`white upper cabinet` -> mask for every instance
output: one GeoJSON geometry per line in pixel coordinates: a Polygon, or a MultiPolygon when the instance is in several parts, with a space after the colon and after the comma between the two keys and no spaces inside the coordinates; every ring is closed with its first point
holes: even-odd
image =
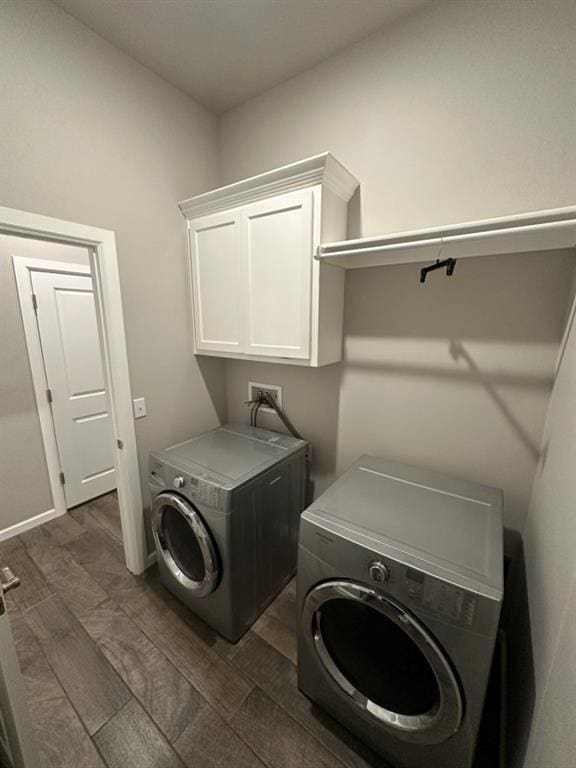
{"type": "Polygon", "coordinates": [[[244,248],[245,316],[245,352],[249,354],[308,359],[310,351],[310,303],[313,259],[311,258],[313,193],[309,191],[290,193],[249,205],[245,210],[243,244],[244,248]]]}
{"type": "Polygon", "coordinates": [[[347,203],[359,183],[329,154],[323,154],[181,202],[180,208],[188,220],[190,241],[190,271],[194,326],[194,350],[197,354],[313,366],[325,365],[341,360],[344,277],[344,270],[338,266],[320,263],[314,256],[321,242],[346,237],[347,203]]]}
{"type": "Polygon", "coordinates": [[[239,254],[241,222],[237,212],[215,214],[190,222],[189,230],[191,265],[191,280],[196,351],[243,352],[242,283],[241,262],[239,254]]]}

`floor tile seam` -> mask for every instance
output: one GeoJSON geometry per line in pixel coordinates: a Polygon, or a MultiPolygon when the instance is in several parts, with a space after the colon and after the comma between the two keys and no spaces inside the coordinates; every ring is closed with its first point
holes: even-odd
{"type": "MultiPolygon", "coordinates": [[[[64,685],[62,680],[45,650],[44,645],[33,627],[30,626],[29,622],[26,622],[30,630],[36,639],[38,646],[51,670],[67,698],[87,732],[90,735],[89,729],[77,708],[74,704],[64,685]]],[[[76,616],[72,614],[74,618],[80,625],[83,632],[85,632],[89,641],[102,656],[105,664],[109,666],[114,676],[123,688],[124,687],[129,695],[128,700],[133,696],[131,689],[124,681],[97,644],[88,633],[76,616]]],[[[73,631],[66,631],[66,637],[73,637],[73,631]]],[[[107,720],[114,716],[118,710],[107,718],[107,720]]],[[[119,707],[124,706],[125,702],[119,707]]],[[[49,599],[55,596],[51,595],[49,599]]]]}
{"type": "Polygon", "coordinates": [[[180,754],[177,751],[172,743],[158,725],[147,709],[136,695],[132,694],[127,701],[98,728],[90,738],[97,749],[105,765],[109,767],[109,764],[105,757],[99,748],[96,739],[97,735],[101,732],[104,727],[110,723],[113,718],[114,718],[134,700],[139,704],[154,726],[158,731],[165,742],[168,748],[178,759],[184,768],[186,768],[184,761],[180,754]]]}
{"type": "MultiPolygon", "coordinates": [[[[333,756],[341,768],[349,768],[349,764],[342,761],[341,757],[335,754],[334,751],[325,744],[300,721],[296,719],[286,707],[268,693],[257,683],[253,681],[254,683],[254,690],[258,689],[266,698],[271,700],[274,704],[280,708],[283,712],[298,728],[302,728],[321,748],[333,756]]],[[[231,722],[230,724],[236,732],[236,730],[231,722]]],[[[266,764],[264,760],[257,755],[262,761],[266,764]]],[[[241,736],[238,732],[237,736],[241,736]]]]}

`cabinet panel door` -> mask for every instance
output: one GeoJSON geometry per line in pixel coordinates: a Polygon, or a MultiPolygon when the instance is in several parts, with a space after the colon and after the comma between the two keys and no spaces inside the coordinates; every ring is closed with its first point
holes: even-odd
{"type": "Polygon", "coordinates": [[[313,254],[312,250],[312,191],[290,193],[249,205],[244,209],[243,232],[245,303],[245,352],[249,354],[293,358],[308,358],[310,351],[310,321],[311,279],[313,254]]]}
{"type": "Polygon", "coordinates": [[[195,351],[206,350],[228,352],[243,352],[241,259],[239,237],[240,223],[236,212],[213,214],[191,222],[189,233],[190,239],[191,270],[194,316],[195,351]]]}

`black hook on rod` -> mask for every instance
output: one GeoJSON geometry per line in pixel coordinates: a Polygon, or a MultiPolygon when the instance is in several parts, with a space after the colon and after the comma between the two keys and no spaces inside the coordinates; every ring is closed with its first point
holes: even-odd
{"type": "Polygon", "coordinates": [[[448,258],[440,262],[438,259],[437,259],[435,264],[420,269],[420,282],[425,283],[428,273],[444,267],[446,267],[446,275],[450,277],[453,273],[457,261],[453,258],[448,258]]]}

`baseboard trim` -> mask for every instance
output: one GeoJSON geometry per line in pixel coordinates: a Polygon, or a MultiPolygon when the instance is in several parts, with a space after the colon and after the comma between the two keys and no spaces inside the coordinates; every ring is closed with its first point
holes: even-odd
{"type": "Polygon", "coordinates": [[[53,508],[7,528],[0,530],[0,542],[14,537],[24,532],[41,525],[49,521],[66,513],[66,509],[59,511],[53,508]]]}

